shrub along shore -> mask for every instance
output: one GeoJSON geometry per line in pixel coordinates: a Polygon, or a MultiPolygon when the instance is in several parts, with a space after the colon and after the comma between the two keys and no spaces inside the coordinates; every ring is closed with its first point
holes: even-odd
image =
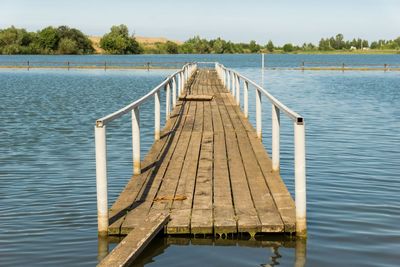
{"type": "Polygon", "coordinates": [[[127,26],[123,25],[111,26],[110,32],[99,38],[98,42],[94,42],[95,38],[90,38],[79,30],[65,26],[54,27],[50,26],[36,32],[29,32],[24,29],[12,27],[4,29],[0,29],[0,54],[6,55],[17,54],[42,54],[46,55],[65,54],[75,54],[79,55],[100,53],[109,54],[221,54],[248,53],[294,53],[317,54],[369,54],[400,53],[400,37],[392,40],[380,40],[369,43],[368,40],[363,40],[359,38],[350,40],[345,40],[343,34],[338,34],[334,37],[326,38],[322,38],[318,45],[310,43],[305,43],[300,46],[289,43],[282,46],[277,46],[270,40],[264,45],[259,44],[253,40],[248,43],[236,43],[219,38],[209,40],[196,36],[182,43],[179,43],[167,40],[153,43],[145,42],[138,42],[135,36],[129,34],[127,26]]]}

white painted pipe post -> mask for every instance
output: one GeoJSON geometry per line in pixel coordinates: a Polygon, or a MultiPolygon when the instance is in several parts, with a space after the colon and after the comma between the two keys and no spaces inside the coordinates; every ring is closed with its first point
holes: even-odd
{"type": "Polygon", "coordinates": [[[257,137],[261,139],[262,137],[262,106],[261,93],[257,88],[256,90],[256,127],[257,137]]]}
{"type": "Polygon", "coordinates": [[[280,112],[279,108],[274,105],[272,105],[272,167],[273,171],[279,171],[280,167],[280,112]]]}
{"type": "Polygon", "coordinates": [[[108,217],[108,203],[107,180],[107,163],[106,140],[106,125],[100,126],[95,126],[95,147],[96,169],[96,178],[97,200],[98,229],[98,234],[102,236],[108,235],[108,228],[109,224],[108,217]]]}
{"type": "Polygon", "coordinates": [[[231,89],[230,76],[230,71],[227,70],[227,89],[230,93],[231,89]]]}
{"type": "Polygon", "coordinates": [[[185,89],[185,85],[186,81],[185,83],[184,71],[181,73],[182,77],[182,89],[181,93],[184,93],[185,89]]]}
{"type": "Polygon", "coordinates": [[[136,176],[137,175],[141,173],[141,169],[140,142],[140,116],[139,107],[137,107],[132,110],[132,143],[133,163],[133,172],[136,176]]]}
{"type": "Polygon", "coordinates": [[[165,87],[166,91],[166,120],[168,120],[170,115],[170,110],[171,96],[170,83],[168,82],[165,87]]]}
{"type": "Polygon", "coordinates": [[[235,79],[235,75],[232,71],[231,74],[231,93],[235,98],[236,89],[235,85],[236,85],[235,79]]]}
{"type": "Polygon", "coordinates": [[[181,73],[178,73],[178,80],[179,78],[178,85],[178,98],[182,93],[182,77],[181,73]]]}
{"type": "Polygon", "coordinates": [[[224,70],[222,70],[223,82],[223,86],[226,87],[226,71],[224,70]]]}
{"type": "Polygon", "coordinates": [[[235,83],[236,89],[236,103],[239,107],[240,105],[240,82],[239,77],[240,76],[236,75],[236,80],[235,78],[236,85],[235,83]]]}
{"type": "Polygon", "coordinates": [[[244,81],[244,112],[245,118],[248,118],[248,82],[246,81],[244,81]]]}
{"type": "Polygon", "coordinates": [[[160,110],[160,93],[161,92],[157,91],[154,96],[155,98],[155,139],[156,141],[160,139],[160,110]]]}
{"type": "Polygon", "coordinates": [[[177,90],[176,86],[177,88],[176,83],[176,78],[175,75],[172,79],[172,104],[174,109],[176,106],[177,95],[176,88],[177,90]]]}
{"type": "Polygon", "coordinates": [[[305,146],[305,125],[303,119],[300,120],[294,123],[294,135],[295,157],[295,193],[296,215],[296,235],[302,237],[306,237],[307,233],[306,216],[306,169],[305,146]]]}

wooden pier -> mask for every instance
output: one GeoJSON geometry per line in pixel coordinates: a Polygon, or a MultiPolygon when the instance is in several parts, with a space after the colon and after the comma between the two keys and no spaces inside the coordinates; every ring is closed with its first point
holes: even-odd
{"type": "Polygon", "coordinates": [[[99,233],[114,235],[126,235],[143,225],[147,219],[162,216],[170,216],[163,229],[166,234],[180,234],[226,236],[232,234],[247,233],[253,236],[258,233],[295,233],[301,236],[306,235],[305,212],[305,175],[304,120],[298,114],[291,111],[262,88],[243,76],[215,63],[216,69],[198,69],[196,65],[190,65],[182,72],[177,72],[143,98],[119,111],[97,121],[96,126],[96,151],[99,227],[99,233]],[[134,174],[112,207],[108,210],[107,197],[105,124],[132,110],[132,133],[134,174]],[[296,191],[296,206],[279,173],[279,141],[280,111],[286,113],[294,122],[295,156],[296,191]],[[155,100],[155,142],[144,159],[140,162],[140,140],[139,105],[153,95],[155,100]],[[273,156],[271,160],[261,141],[261,97],[262,93],[272,102],[273,112],[273,156]],[[256,129],[248,122],[248,96],[249,84],[256,87],[256,129]],[[167,120],[162,132],[160,128],[160,108],[159,91],[162,87],[166,89],[166,108],[167,120]],[[244,89],[244,113],[240,108],[240,87],[244,89]],[[175,78],[176,74],[179,78],[179,83],[175,78]]]}

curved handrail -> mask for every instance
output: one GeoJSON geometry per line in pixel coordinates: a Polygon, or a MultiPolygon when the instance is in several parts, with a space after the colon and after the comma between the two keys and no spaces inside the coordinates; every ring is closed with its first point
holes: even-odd
{"type": "Polygon", "coordinates": [[[303,123],[304,120],[302,116],[297,113],[289,108],[281,102],[261,86],[256,83],[245,76],[232,69],[228,69],[223,65],[219,63],[217,63],[219,67],[223,68],[222,69],[230,72],[233,73],[243,80],[254,86],[255,88],[261,92],[269,99],[272,104],[279,108],[279,110],[283,111],[287,116],[297,123],[303,123]]]}
{"type": "Polygon", "coordinates": [[[182,69],[176,72],[169,76],[152,90],[148,93],[139,99],[115,112],[112,113],[97,120],[96,121],[96,126],[98,127],[102,127],[107,124],[107,123],[116,119],[129,112],[138,107],[145,102],[151,98],[152,96],[169,83],[170,83],[173,78],[177,75],[185,71],[185,67],[186,68],[192,65],[194,63],[189,63],[184,65],[182,69]]]}

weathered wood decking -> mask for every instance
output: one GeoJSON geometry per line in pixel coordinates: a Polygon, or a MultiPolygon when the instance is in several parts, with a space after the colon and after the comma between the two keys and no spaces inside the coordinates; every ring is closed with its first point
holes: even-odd
{"type": "Polygon", "coordinates": [[[155,142],[148,154],[142,162],[142,174],[133,176],[109,212],[110,219],[109,234],[124,235],[143,223],[147,217],[159,214],[170,214],[170,220],[166,228],[167,234],[211,234],[246,233],[295,232],[295,206],[291,196],[277,172],[272,172],[271,161],[261,142],[257,137],[255,131],[238,107],[230,93],[224,88],[215,71],[202,69],[195,73],[186,88],[186,94],[193,95],[214,96],[211,100],[200,101],[193,98],[184,98],[178,102],[161,135],[161,139],[155,142]]]}

